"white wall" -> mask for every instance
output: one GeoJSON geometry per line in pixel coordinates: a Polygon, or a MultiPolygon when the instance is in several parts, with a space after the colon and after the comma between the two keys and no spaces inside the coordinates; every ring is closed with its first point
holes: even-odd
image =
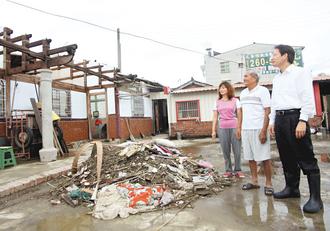
{"type": "MultiPolygon", "coordinates": [[[[21,82],[17,82],[18,84],[15,93],[14,104],[13,109],[28,110],[32,110],[32,104],[31,106],[30,98],[35,98],[38,102],[35,90],[34,84],[25,83],[21,82]]],[[[10,107],[12,104],[13,97],[14,91],[15,81],[11,81],[11,103],[10,107]]],[[[38,85],[36,85],[37,89],[38,91],[38,85]]]]}
{"type": "Polygon", "coordinates": [[[79,92],[71,91],[71,102],[72,118],[87,118],[87,113],[86,98],[86,94],[84,93],[79,92]]]}
{"type": "Polygon", "coordinates": [[[201,121],[212,121],[213,111],[214,106],[217,98],[217,94],[216,91],[209,91],[205,92],[197,92],[189,93],[175,94],[171,94],[171,101],[169,113],[172,115],[170,116],[169,117],[169,123],[175,123],[177,122],[176,117],[176,101],[182,101],[199,100],[200,108],[200,117],[201,121]]]}
{"type": "MultiPolygon", "coordinates": [[[[119,91],[120,116],[129,117],[131,117],[131,97],[129,94],[129,93],[123,91],[119,91]]],[[[115,114],[115,93],[114,88],[108,88],[108,114],[115,114]]]]}

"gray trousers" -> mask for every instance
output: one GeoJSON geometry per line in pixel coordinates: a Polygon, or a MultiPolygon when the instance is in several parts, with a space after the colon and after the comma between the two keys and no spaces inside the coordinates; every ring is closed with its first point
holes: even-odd
{"type": "Polygon", "coordinates": [[[234,154],[235,166],[234,171],[236,172],[241,171],[241,141],[236,138],[236,129],[234,128],[219,128],[218,130],[218,134],[220,143],[224,158],[225,162],[225,171],[228,172],[232,172],[232,165],[230,153],[231,153],[231,147],[232,149],[234,154]]]}

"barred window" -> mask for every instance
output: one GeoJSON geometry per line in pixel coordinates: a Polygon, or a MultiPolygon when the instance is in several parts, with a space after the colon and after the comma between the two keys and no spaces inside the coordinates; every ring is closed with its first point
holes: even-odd
{"type": "Polygon", "coordinates": [[[144,101],[143,96],[133,96],[132,99],[132,115],[135,117],[143,117],[144,115],[144,101]]]}
{"type": "Polygon", "coordinates": [[[229,62],[220,62],[220,72],[223,73],[229,73],[230,71],[230,69],[229,62]]]}
{"type": "Polygon", "coordinates": [[[200,115],[199,102],[198,100],[193,100],[195,101],[188,101],[176,102],[177,119],[179,120],[182,119],[199,119],[200,115]]]}
{"type": "Polygon", "coordinates": [[[53,89],[52,94],[52,105],[53,111],[61,117],[71,117],[71,93],[69,90],[65,90],[53,89]]]}
{"type": "Polygon", "coordinates": [[[135,93],[135,94],[131,96],[131,112],[132,116],[137,117],[144,117],[144,98],[142,95],[143,91],[141,86],[134,86],[129,89],[135,93]]]}

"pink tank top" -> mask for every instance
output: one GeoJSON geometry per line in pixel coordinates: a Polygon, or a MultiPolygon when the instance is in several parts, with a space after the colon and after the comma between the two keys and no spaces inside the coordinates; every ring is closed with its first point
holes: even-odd
{"type": "Polygon", "coordinates": [[[219,115],[219,120],[220,128],[236,128],[237,124],[236,109],[236,101],[239,99],[233,98],[231,100],[225,101],[221,100],[217,100],[216,105],[216,110],[218,111],[219,115]]]}

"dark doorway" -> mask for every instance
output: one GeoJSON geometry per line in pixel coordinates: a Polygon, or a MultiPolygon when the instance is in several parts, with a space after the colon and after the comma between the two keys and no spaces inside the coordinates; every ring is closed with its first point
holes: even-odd
{"type": "Polygon", "coordinates": [[[168,117],[167,104],[167,100],[165,99],[160,99],[158,100],[154,100],[152,101],[153,105],[153,122],[154,132],[155,134],[164,133],[168,133],[168,117]]]}

